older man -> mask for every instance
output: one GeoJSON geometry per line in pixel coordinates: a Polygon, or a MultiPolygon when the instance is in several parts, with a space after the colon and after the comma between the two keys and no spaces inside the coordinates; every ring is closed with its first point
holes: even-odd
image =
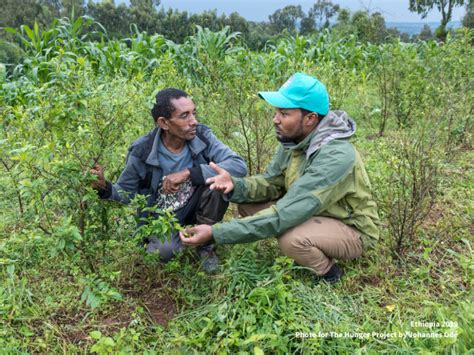
{"type": "Polygon", "coordinates": [[[207,179],[210,188],[230,195],[232,201],[240,204],[239,209],[243,218],[213,225],[197,225],[187,230],[189,239],[182,233],[180,237],[184,245],[199,245],[213,240],[218,244],[226,244],[250,242],[276,236],[282,253],[292,258],[299,264],[312,270],[318,281],[322,279],[330,283],[338,281],[343,273],[335,260],[356,258],[362,254],[363,250],[379,238],[377,209],[371,193],[369,180],[358,152],[348,140],[356,131],[355,122],[343,111],[329,111],[329,97],[324,85],[315,78],[306,74],[296,73],[276,92],[260,92],[259,96],[277,109],[273,120],[277,138],[281,142],[265,174],[242,178],[233,178],[225,168],[210,164],[219,175],[207,179]]]}
{"type": "MultiPolygon", "coordinates": [[[[229,204],[219,192],[210,190],[204,181],[217,174],[208,165],[212,161],[236,177],[245,176],[247,171],[245,161],[215,137],[210,129],[197,121],[195,104],[185,91],[167,87],[156,95],[156,102],[151,112],[157,128],[133,143],[129,149],[126,166],[115,186],[105,180],[103,169],[98,165],[91,172],[99,177],[92,186],[97,189],[101,198],[116,200],[126,204],[136,193],[148,196],[147,207],[155,206],[160,210],[170,209],[174,212],[182,225],[197,223],[211,225],[221,220],[229,204]]],[[[145,241],[149,252],[158,251],[161,259],[168,262],[182,247],[178,233],[167,236],[151,236],[145,241]]],[[[199,254],[203,260],[204,269],[209,272],[215,271],[218,263],[212,243],[199,248],[199,254]]]]}

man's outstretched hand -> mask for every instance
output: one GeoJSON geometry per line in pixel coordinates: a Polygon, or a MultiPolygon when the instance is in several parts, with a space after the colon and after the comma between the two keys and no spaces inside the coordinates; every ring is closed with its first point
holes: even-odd
{"type": "Polygon", "coordinates": [[[215,190],[219,191],[223,193],[229,193],[234,189],[234,185],[230,174],[224,169],[219,166],[213,162],[208,165],[218,174],[215,176],[207,179],[206,184],[210,185],[210,190],[215,190]]]}
{"type": "Polygon", "coordinates": [[[210,225],[206,225],[202,224],[203,225],[197,225],[193,227],[187,228],[183,231],[180,231],[179,235],[183,245],[190,246],[197,246],[208,243],[212,240],[212,228],[210,225]]]}

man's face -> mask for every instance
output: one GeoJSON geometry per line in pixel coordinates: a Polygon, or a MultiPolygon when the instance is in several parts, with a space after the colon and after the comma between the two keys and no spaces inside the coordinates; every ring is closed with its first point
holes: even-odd
{"type": "Polygon", "coordinates": [[[171,137],[188,141],[193,139],[196,135],[196,130],[198,122],[196,116],[196,108],[192,100],[188,97],[182,97],[178,99],[171,99],[171,103],[175,109],[171,114],[171,118],[167,119],[166,118],[160,119],[160,126],[166,130],[167,134],[171,137]]]}
{"type": "Polygon", "coordinates": [[[300,109],[292,109],[276,108],[276,112],[273,118],[273,122],[274,124],[277,137],[278,140],[283,143],[294,142],[300,142],[308,134],[305,131],[303,123],[303,117],[302,113],[300,109]]]}

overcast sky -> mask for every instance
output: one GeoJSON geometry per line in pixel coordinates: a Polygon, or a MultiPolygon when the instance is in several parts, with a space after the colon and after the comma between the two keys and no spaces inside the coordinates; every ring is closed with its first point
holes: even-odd
{"type": "MultiPolygon", "coordinates": [[[[161,4],[165,8],[173,8],[181,10],[185,10],[191,13],[200,12],[211,9],[217,9],[219,14],[224,13],[229,14],[235,11],[249,20],[257,21],[268,20],[268,16],[278,9],[288,5],[301,5],[303,10],[307,11],[315,1],[313,0],[222,0],[218,1],[206,0],[162,0],[161,4]]],[[[372,12],[377,11],[382,12],[387,22],[435,22],[439,21],[441,17],[438,11],[434,9],[425,20],[421,20],[421,17],[415,13],[411,13],[408,9],[409,0],[333,0],[333,3],[339,4],[341,7],[348,8],[353,11],[360,9],[368,9],[372,12]]],[[[452,19],[454,21],[460,21],[465,12],[465,7],[459,7],[454,9],[452,19]]],[[[127,2],[130,0],[116,0],[116,3],[127,2]]]]}

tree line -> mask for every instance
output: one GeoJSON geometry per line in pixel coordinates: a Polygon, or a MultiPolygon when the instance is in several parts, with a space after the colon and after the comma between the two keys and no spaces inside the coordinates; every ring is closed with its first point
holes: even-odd
{"type": "MultiPolygon", "coordinates": [[[[442,20],[434,35],[429,26],[425,25],[420,34],[411,37],[394,28],[387,28],[382,13],[363,10],[351,12],[328,0],[316,0],[312,7],[306,12],[298,5],[289,5],[277,10],[269,16],[268,21],[256,22],[247,20],[236,12],[218,15],[216,10],[210,10],[195,14],[191,14],[185,11],[160,7],[161,0],[130,0],[130,4],[116,4],[114,0],[91,1],[79,0],[3,0],[0,13],[0,28],[8,27],[19,28],[23,25],[33,26],[36,21],[40,28],[47,28],[57,18],[67,17],[71,19],[86,15],[91,17],[103,26],[110,38],[128,38],[134,24],[139,31],[145,31],[150,34],[157,33],[177,43],[183,43],[186,38],[194,33],[197,25],[217,32],[227,26],[233,32],[239,32],[248,47],[254,50],[262,49],[268,42],[289,35],[308,35],[328,29],[342,36],[355,35],[360,42],[382,43],[390,38],[397,37],[406,42],[420,39],[425,40],[437,37],[442,40],[446,37],[446,26],[450,19],[453,6],[464,6],[465,0],[442,1],[438,0],[410,0],[410,10],[418,12],[423,19],[435,6],[442,13],[442,20]]],[[[472,1],[468,1],[463,26],[473,28],[473,10],[472,1]]],[[[15,55],[10,52],[17,50],[0,40],[0,63],[4,57],[15,55]]],[[[0,39],[14,42],[14,38],[5,31],[0,31],[0,39]]]]}

